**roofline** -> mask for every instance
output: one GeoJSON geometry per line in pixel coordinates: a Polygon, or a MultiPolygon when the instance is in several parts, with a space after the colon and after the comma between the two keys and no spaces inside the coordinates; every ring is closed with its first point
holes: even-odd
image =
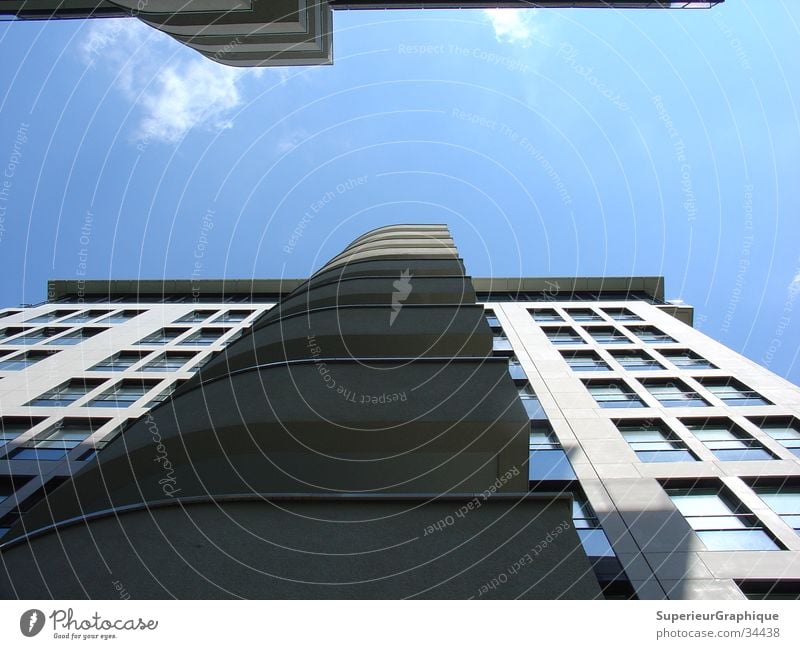
{"type": "MultiPolygon", "coordinates": [[[[48,302],[68,296],[95,296],[113,294],[148,294],[183,293],[197,295],[225,294],[234,295],[289,293],[307,280],[292,278],[267,278],[263,279],[123,279],[100,280],[53,279],[48,281],[47,292],[48,302]]],[[[640,276],[602,277],[472,277],[476,292],[562,292],[567,293],[583,291],[642,291],[662,303],[664,299],[664,276],[640,276]]]]}

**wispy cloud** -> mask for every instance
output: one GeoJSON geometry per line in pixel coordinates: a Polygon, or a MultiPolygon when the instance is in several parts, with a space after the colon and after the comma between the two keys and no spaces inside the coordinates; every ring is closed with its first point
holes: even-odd
{"type": "Polygon", "coordinates": [[[536,20],[539,12],[535,9],[490,9],[484,11],[484,15],[489,19],[498,42],[515,44],[527,47],[537,40],[538,26],[536,20]]]}
{"type": "Polygon", "coordinates": [[[244,103],[242,81],[248,75],[259,75],[262,70],[246,70],[228,67],[206,59],[165,35],[135,19],[93,20],[80,47],[80,53],[86,64],[107,68],[115,74],[115,85],[127,98],[136,103],[136,125],[133,139],[174,143],[183,138],[190,130],[197,128],[216,131],[232,127],[232,115],[244,103]]]}
{"type": "Polygon", "coordinates": [[[800,272],[795,274],[787,289],[790,293],[794,295],[800,292],[800,272]]]}

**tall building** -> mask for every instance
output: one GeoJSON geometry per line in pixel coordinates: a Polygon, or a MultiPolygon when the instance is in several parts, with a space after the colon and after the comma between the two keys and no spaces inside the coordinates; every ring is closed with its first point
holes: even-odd
{"type": "Polygon", "coordinates": [[[74,18],[135,17],[217,62],[239,67],[262,66],[315,65],[332,63],[332,48],[333,10],[354,9],[491,8],[572,7],[595,8],[709,8],[725,0],[543,0],[539,1],[513,0],[489,2],[482,0],[319,0],[308,2],[304,0],[4,0],[0,5],[0,15],[19,20],[44,20],[74,18]]]}
{"type": "Polygon", "coordinates": [[[0,521],[4,529],[0,591],[4,597],[112,597],[116,581],[135,597],[488,597],[692,599],[798,598],[800,589],[800,389],[692,328],[692,307],[664,302],[663,278],[470,278],[444,225],[382,227],[361,237],[307,280],[52,281],[45,304],[0,312],[0,398],[3,446],[0,521]]]}

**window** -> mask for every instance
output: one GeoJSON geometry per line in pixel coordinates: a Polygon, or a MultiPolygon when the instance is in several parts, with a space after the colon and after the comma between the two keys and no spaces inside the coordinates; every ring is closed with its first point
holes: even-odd
{"type": "Polygon", "coordinates": [[[82,328],[73,331],[63,336],[49,341],[47,344],[52,345],[70,345],[79,344],[83,342],[87,339],[107,330],[104,328],[82,328]]]}
{"type": "Polygon", "coordinates": [[[623,368],[629,371],[650,371],[663,370],[664,368],[661,364],[648,354],[641,350],[627,350],[625,351],[611,352],[615,359],[623,368]]]}
{"type": "Polygon", "coordinates": [[[630,344],[633,342],[618,330],[612,327],[587,327],[586,330],[594,339],[597,343],[605,345],[626,344],[630,344]]]}
{"type": "Polygon", "coordinates": [[[178,370],[191,360],[197,356],[193,353],[175,352],[167,352],[157,356],[139,369],[140,371],[153,372],[169,372],[178,370]]]}
{"type": "Polygon", "coordinates": [[[769,485],[753,485],[753,490],[773,511],[781,517],[783,521],[797,533],[800,534],[800,486],[788,484],[784,482],[783,484],[769,485]]]}
{"type": "Polygon", "coordinates": [[[190,323],[201,322],[205,320],[216,313],[216,310],[194,310],[183,316],[174,322],[186,323],[190,323]]]}
{"type": "Polygon", "coordinates": [[[28,351],[14,357],[0,361],[0,371],[22,370],[58,352],[55,351],[37,351],[28,351]]]}
{"type": "Polygon", "coordinates": [[[529,311],[535,322],[563,322],[562,318],[555,310],[549,309],[532,309],[529,311]]]}
{"type": "Polygon", "coordinates": [[[605,308],[604,311],[606,315],[616,321],[641,321],[640,317],[631,311],[625,308],[605,308]]]}
{"type": "Polygon", "coordinates": [[[594,511],[585,496],[573,492],[572,516],[574,525],[587,557],[612,557],[616,556],[606,536],[594,511]]]}
{"type": "Polygon", "coordinates": [[[87,405],[91,407],[101,407],[122,408],[131,406],[149,391],[158,384],[158,380],[151,380],[129,379],[115,384],[90,401],[87,405]]]}
{"type": "Polygon", "coordinates": [[[645,407],[645,405],[635,392],[623,381],[618,381],[584,381],[587,389],[597,402],[600,407],[607,408],[634,408],[645,407]]]}
{"type": "Polygon", "coordinates": [[[712,451],[718,459],[726,461],[771,460],[773,456],[762,444],[742,430],[731,421],[727,419],[709,419],[700,421],[692,420],[682,421],[690,431],[712,451]]]}
{"type": "Polygon", "coordinates": [[[485,318],[490,328],[494,328],[501,327],[500,322],[493,310],[485,310],[485,318]]]}
{"type": "Polygon", "coordinates": [[[177,343],[178,345],[189,346],[199,346],[212,344],[220,338],[226,331],[225,329],[208,329],[204,328],[199,331],[196,331],[177,343]]]}
{"type": "Polygon", "coordinates": [[[123,371],[131,367],[140,361],[148,352],[143,353],[138,351],[123,351],[113,355],[90,368],[91,371],[103,371],[110,372],[123,371]]]}
{"type": "Polygon", "coordinates": [[[509,375],[515,380],[527,381],[527,376],[515,354],[499,353],[494,356],[507,358],[509,375]]]}
{"type": "Polygon", "coordinates": [[[696,370],[717,369],[717,367],[704,358],[690,350],[683,349],[672,350],[668,349],[656,350],[677,367],[681,369],[696,370]]]}
{"type": "Polygon", "coordinates": [[[68,317],[61,322],[66,323],[84,323],[107,314],[111,312],[107,310],[90,310],[68,317]]]}
{"type": "Polygon", "coordinates": [[[665,379],[663,380],[653,379],[641,380],[645,387],[660,403],[663,407],[702,407],[710,405],[687,385],[683,382],[676,379],[665,379]]]}
{"type": "Polygon", "coordinates": [[[601,371],[609,371],[611,368],[596,354],[592,352],[562,352],[564,359],[573,371],[578,372],[601,371]]]}
{"type": "Polygon", "coordinates": [[[590,309],[567,309],[567,313],[573,320],[581,322],[602,322],[605,320],[597,313],[590,309]]]}
{"type": "Polygon", "coordinates": [[[67,328],[49,327],[47,328],[39,329],[34,331],[18,329],[18,332],[26,332],[20,336],[8,342],[4,341],[4,344],[27,345],[31,345],[39,343],[47,339],[67,331],[67,328]]]}
{"type": "Polygon", "coordinates": [[[72,379],[30,401],[27,405],[32,406],[63,407],[75,402],[102,384],[104,380],[72,379]]]}
{"type": "Polygon", "coordinates": [[[144,312],[139,310],[124,310],[108,316],[99,321],[98,324],[122,324],[144,312]]]}
{"type": "Polygon", "coordinates": [[[771,418],[753,421],[758,426],[767,434],[780,443],[795,455],[800,456],[800,424],[795,418],[771,418]]]}
{"type": "Polygon", "coordinates": [[[501,326],[490,327],[493,335],[493,352],[504,351],[512,351],[512,347],[510,342],[506,336],[501,326]]]}
{"type": "Polygon", "coordinates": [[[514,382],[518,389],[518,393],[526,412],[531,420],[547,419],[547,418],[535,393],[527,380],[514,382]]]}
{"type": "Polygon", "coordinates": [[[780,549],[769,535],[757,517],[720,487],[679,487],[665,489],[674,504],[700,539],[709,550],[776,550],[780,549]]]}
{"type": "Polygon", "coordinates": [[[166,344],[170,343],[189,330],[181,328],[164,328],[156,331],[143,338],[136,343],[141,345],[150,344],[148,345],[166,344]]]}
{"type": "Polygon", "coordinates": [[[8,344],[7,339],[11,338],[24,332],[31,331],[31,329],[27,327],[8,327],[0,330],[0,337],[3,341],[2,345],[3,344],[8,344]]]}
{"type": "Polygon", "coordinates": [[[689,451],[685,442],[666,426],[663,422],[650,420],[640,422],[636,421],[623,420],[616,422],[617,428],[634,451],[641,462],[669,462],[696,461],[696,457],[689,451]]]}
{"type": "Polygon", "coordinates": [[[15,310],[6,310],[1,312],[0,313],[0,319],[12,316],[21,313],[21,311],[15,310]]]}
{"type": "Polygon", "coordinates": [[[576,331],[568,327],[561,327],[557,328],[543,328],[543,331],[552,344],[556,345],[561,345],[584,344],[584,341],[576,331]]]}
{"type": "Polygon", "coordinates": [[[212,321],[215,323],[232,323],[241,322],[254,312],[250,310],[233,310],[224,313],[214,320],[212,321]]]}
{"type": "Polygon", "coordinates": [[[643,342],[652,344],[665,343],[673,343],[677,342],[671,337],[655,327],[647,325],[645,326],[630,326],[627,328],[643,342]]]}
{"type": "Polygon", "coordinates": [[[165,389],[160,392],[150,401],[145,406],[149,408],[152,408],[164,402],[181,386],[187,381],[185,380],[179,380],[171,384],[165,389]]]}
{"type": "Polygon", "coordinates": [[[2,417],[0,420],[0,447],[4,446],[10,441],[16,439],[19,435],[24,433],[43,421],[45,419],[38,419],[22,417],[2,417]]]}
{"type": "Polygon", "coordinates": [[[708,391],[713,394],[727,405],[734,406],[749,406],[772,405],[769,401],[737,380],[730,378],[712,378],[710,379],[698,379],[708,391]]]}
{"type": "Polygon", "coordinates": [[[59,460],[65,457],[69,451],[77,446],[108,420],[99,421],[76,419],[65,419],[29,440],[9,454],[9,459],[30,460],[59,460]]]}
{"type": "Polygon", "coordinates": [[[533,481],[550,480],[575,480],[576,476],[567,456],[548,422],[536,422],[531,425],[529,448],[530,452],[529,469],[529,480],[533,481]]]}
{"type": "Polygon", "coordinates": [[[745,580],[741,581],[736,581],[737,585],[748,600],[800,600],[800,581],[794,580],[781,580],[777,581],[757,580],[745,580]]]}
{"type": "Polygon", "coordinates": [[[48,323],[71,314],[76,313],[76,310],[56,310],[41,314],[25,320],[26,323],[37,323],[41,324],[48,323]]]}

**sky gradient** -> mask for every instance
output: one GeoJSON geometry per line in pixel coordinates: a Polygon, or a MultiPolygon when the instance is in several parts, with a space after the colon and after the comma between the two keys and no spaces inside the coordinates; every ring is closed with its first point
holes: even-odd
{"type": "Polygon", "coordinates": [[[477,276],[664,275],[667,297],[695,305],[697,328],[798,384],[800,380],[800,248],[797,244],[800,231],[800,3],[790,0],[729,0],[713,10],[659,11],[652,10],[338,11],[334,13],[334,66],[235,70],[209,61],[133,19],[0,24],[0,234],[1,306],[41,302],[50,278],[306,277],[365,230],[393,222],[447,222],[471,274],[477,276]]]}

